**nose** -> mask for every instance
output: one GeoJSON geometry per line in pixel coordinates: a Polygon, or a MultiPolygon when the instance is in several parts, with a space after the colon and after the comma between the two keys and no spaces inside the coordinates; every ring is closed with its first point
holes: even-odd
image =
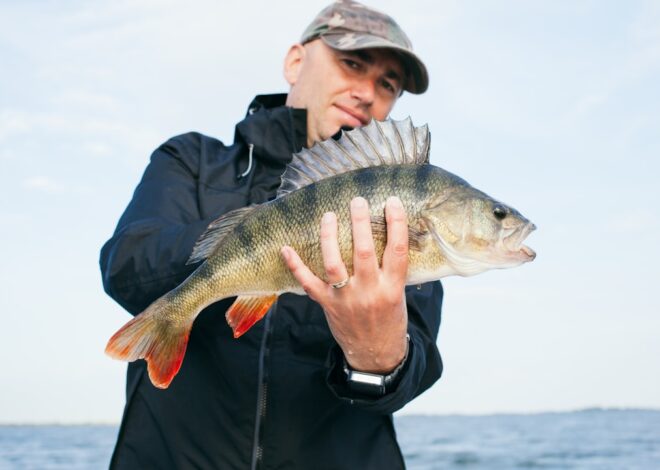
{"type": "Polygon", "coordinates": [[[357,99],[364,105],[371,105],[375,98],[376,86],[374,81],[369,78],[365,77],[358,80],[356,80],[351,90],[352,97],[357,99]]]}

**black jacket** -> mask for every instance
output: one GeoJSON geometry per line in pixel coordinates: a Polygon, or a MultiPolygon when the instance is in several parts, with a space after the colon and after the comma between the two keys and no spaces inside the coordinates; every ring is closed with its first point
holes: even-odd
{"type": "MultiPolygon", "coordinates": [[[[126,406],[110,468],[121,469],[392,469],[404,467],[390,415],[429,387],[441,376],[442,364],[436,345],[442,297],[440,282],[407,288],[409,318],[410,352],[400,382],[381,399],[362,398],[347,389],[343,376],[341,351],[331,335],[321,308],[307,297],[288,294],[281,296],[268,315],[238,340],[234,339],[223,314],[234,299],[223,300],[205,309],[195,321],[182,367],[167,390],[156,389],[149,381],[143,360],[128,365],[126,406]]],[[[196,240],[210,222],[227,211],[274,197],[281,175],[293,152],[300,151],[306,140],[306,111],[283,107],[285,95],[259,96],[251,103],[247,118],[237,125],[234,145],[226,146],[217,140],[194,132],[172,138],[156,150],[112,238],[103,246],[100,263],[105,291],[134,316],[185,279],[195,267],[184,265],[196,240]],[[253,144],[253,163],[249,166],[248,145],[253,144]]]]}

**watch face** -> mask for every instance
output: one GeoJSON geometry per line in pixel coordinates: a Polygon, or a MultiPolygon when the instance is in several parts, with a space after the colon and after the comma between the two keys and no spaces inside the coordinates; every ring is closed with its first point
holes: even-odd
{"type": "Polygon", "coordinates": [[[366,385],[379,386],[383,386],[385,381],[385,377],[381,375],[366,373],[355,371],[350,371],[348,378],[349,382],[355,382],[360,383],[366,385]]]}
{"type": "Polygon", "coordinates": [[[384,395],[386,391],[385,384],[385,377],[373,374],[367,374],[354,371],[349,371],[347,379],[347,384],[349,389],[354,392],[374,397],[379,397],[384,395]]]}

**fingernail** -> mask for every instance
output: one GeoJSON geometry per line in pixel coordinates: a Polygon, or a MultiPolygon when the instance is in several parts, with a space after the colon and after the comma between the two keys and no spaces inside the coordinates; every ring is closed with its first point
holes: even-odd
{"type": "Polygon", "coordinates": [[[334,218],[334,213],[330,212],[325,212],[322,218],[322,223],[324,224],[328,224],[332,222],[334,218]]]}
{"type": "Polygon", "coordinates": [[[287,246],[283,246],[281,250],[281,254],[285,260],[285,261],[289,261],[290,256],[289,249],[287,246]]]}
{"type": "Polygon", "coordinates": [[[403,206],[402,202],[401,201],[398,197],[394,196],[392,196],[388,198],[387,203],[393,207],[398,208],[402,208],[403,206]]]}
{"type": "Polygon", "coordinates": [[[352,207],[357,209],[358,208],[364,208],[366,205],[366,201],[364,198],[360,197],[355,197],[351,202],[352,207]]]}

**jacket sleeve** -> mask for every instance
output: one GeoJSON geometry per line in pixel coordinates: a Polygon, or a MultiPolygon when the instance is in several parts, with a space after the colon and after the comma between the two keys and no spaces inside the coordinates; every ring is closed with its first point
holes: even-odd
{"type": "Polygon", "coordinates": [[[154,152],[142,178],[111,239],[106,242],[101,251],[100,264],[104,289],[115,300],[133,315],[139,313],[153,301],[176,286],[194,270],[195,266],[186,266],[187,260],[197,239],[212,220],[199,220],[198,195],[198,174],[200,147],[200,135],[191,133],[171,139],[154,152]]]}
{"type": "Polygon", "coordinates": [[[441,318],[441,308],[443,296],[443,290],[440,282],[437,281],[420,286],[407,286],[406,293],[409,323],[407,328],[410,336],[409,353],[398,381],[383,397],[373,398],[355,393],[348,388],[343,367],[343,354],[339,346],[335,346],[329,355],[329,364],[328,385],[337,397],[353,405],[378,414],[390,414],[400,409],[407,403],[433,385],[442,376],[443,364],[436,344],[441,318]]]}

